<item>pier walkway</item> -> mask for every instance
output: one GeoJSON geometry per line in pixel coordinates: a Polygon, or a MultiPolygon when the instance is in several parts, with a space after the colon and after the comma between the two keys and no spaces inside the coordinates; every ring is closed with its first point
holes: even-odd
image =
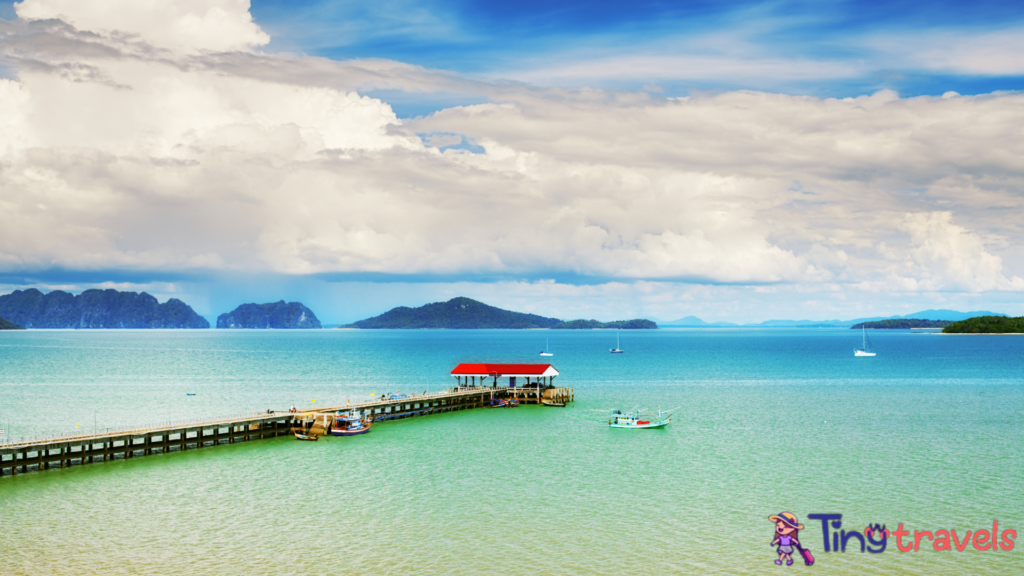
{"type": "MultiPolygon", "coordinates": [[[[147,427],[108,429],[90,434],[36,437],[0,444],[0,475],[9,474],[133,457],[289,435],[296,429],[319,435],[326,435],[337,411],[357,410],[369,412],[377,420],[387,420],[488,406],[492,398],[509,396],[509,389],[502,387],[469,386],[454,388],[443,393],[399,398],[384,398],[368,402],[296,411],[276,411],[249,413],[218,419],[176,421],[147,427]]],[[[561,396],[572,398],[572,389],[555,389],[561,396]]]]}

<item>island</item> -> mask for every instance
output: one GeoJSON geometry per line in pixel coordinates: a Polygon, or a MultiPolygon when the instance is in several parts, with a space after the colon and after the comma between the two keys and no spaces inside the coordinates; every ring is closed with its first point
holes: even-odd
{"type": "Polygon", "coordinates": [[[1,317],[0,318],[0,330],[23,330],[24,328],[16,324],[10,322],[1,317]]]}
{"type": "Polygon", "coordinates": [[[383,314],[347,325],[342,328],[379,329],[524,329],[549,328],[563,321],[558,319],[500,309],[466,297],[457,297],[445,302],[431,303],[417,308],[397,307],[383,314]]]}
{"type": "Polygon", "coordinates": [[[864,322],[853,325],[850,329],[860,329],[864,328],[871,329],[904,329],[927,328],[944,328],[954,323],[949,320],[936,320],[916,319],[902,318],[900,319],[890,319],[875,321],[864,322]]]}
{"type": "Polygon", "coordinates": [[[657,328],[657,324],[649,320],[633,320],[604,323],[594,320],[574,320],[570,321],[501,309],[466,297],[457,297],[445,302],[430,303],[416,308],[398,307],[378,316],[341,326],[341,328],[376,329],[592,329],[597,328],[648,329],[657,328]]]}
{"type": "Polygon", "coordinates": [[[551,327],[551,329],[657,329],[658,325],[653,321],[645,319],[635,319],[631,320],[623,320],[604,323],[596,320],[573,320],[560,323],[551,327]]]}
{"type": "Polygon", "coordinates": [[[202,329],[209,328],[209,322],[180,300],[172,298],[161,305],[153,295],[126,291],[90,289],[76,295],[60,290],[55,290],[45,294],[34,288],[16,291],[0,297],[0,315],[11,322],[29,329],[202,329]]]}
{"type": "Polygon", "coordinates": [[[287,303],[282,300],[277,302],[260,304],[250,303],[240,305],[230,313],[221,314],[217,319],[216,328],[221,329],[321,329],[322,325],[313,312],[300,302],[291,302],[287,303]]]}
{"type": "Polygon", "coordinates": [[[943,329],[943,334],[1001,334],[1024,333],[1024,317],[986,316],[980,316],[952,323],[943,329]]]}

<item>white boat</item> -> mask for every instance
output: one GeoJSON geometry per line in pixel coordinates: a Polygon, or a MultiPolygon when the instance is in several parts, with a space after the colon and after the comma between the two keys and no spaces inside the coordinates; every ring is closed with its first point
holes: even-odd
{"type": "Polygon", "coordinates": [[[613,411],[609,420],[609,426],[615,428],[648,429],[658,429],[663,428],[670,423],[672,414],[663,412],[659,408],[657,416],[644,416],[639,408],[635,408],[633,413],[629,414],[625,414],[618,410],[613,411]]]}
{"type": "Polygon", "coordinates": [[[855,349],[854,353],[855,357],[872,357],[877,355],[874,351],[870,351],[869,343],[866,337],[866,330],[862,325],[862,348],[858,349],[855,349]]]}
{"type": "Polygon", "coordinates": [[[549,343],[547,338],[546,341],[546,346],[544,351],[540,352],[540,356],[544,356],[548,357],[553,356],[553,353],[550,353],[549,348],[549,343]]]}
{"type": "Polygon", "coordinates": [[[623,352],[625,351],[620,348],[619,336],[619,332],[617,331],[616,335],[617,339],[617,343],[615,348],[614,349],[610,349],[610,353],[625,353],[623,352]]]}

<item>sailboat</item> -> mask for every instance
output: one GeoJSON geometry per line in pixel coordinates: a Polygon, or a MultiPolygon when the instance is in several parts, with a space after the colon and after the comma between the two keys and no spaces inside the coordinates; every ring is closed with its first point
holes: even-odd
{"type": "Polygon", "coordinates": [[[623,351],[620,347],[619,335],[619,331],[616,332],[617,342],[616,346],[614,349],[610,349],[610,353],[624,353],[624,349],[623,351]]]}
{"type": "Polygon", "coordinates": [[[546,339],[546,346],[544,351],[540,352],[540,356],[542,356],[549,357],[554,355],[549,351],[549,346],[548,339],[546,339]]]}
{"type": "Polygon", "coordinates": [[[855,357],[865,356],[866,357],[871,357],[876,356],[876,353],[872,351],[869,351],[869,343],[866,337],[866,330],[862,325],[862,348],[856,349],[854,353],[855,357]]]}

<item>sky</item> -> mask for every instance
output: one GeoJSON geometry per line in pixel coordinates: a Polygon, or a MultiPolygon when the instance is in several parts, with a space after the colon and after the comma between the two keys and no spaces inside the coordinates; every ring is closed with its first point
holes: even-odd
{"type": "Polygon", "coordinates": [[[905,314],[933,307],[1024,315],[1024,58],[1024,5],[1002,2],[486,2],[166,0],[26,0],[0,7],[0,294],[34,286],[45,291],[114,288],[182,299],[210,320],[244,302],[302,301],[329,325],[358,320],[390,309],[467,296],[501,307],[563,318],[674,320],[691,314],[708,321],[757,322],[772,319],[844,319],[905,314]]]}

